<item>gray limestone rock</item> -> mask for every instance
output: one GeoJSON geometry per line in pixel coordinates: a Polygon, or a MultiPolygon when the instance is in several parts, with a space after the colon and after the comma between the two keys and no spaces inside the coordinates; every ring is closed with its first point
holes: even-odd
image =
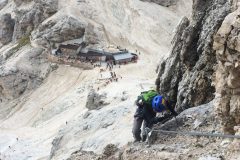
{"type": "Polygon", "coordinates": [[[12,37],[14,28],[14,23],[15,23],[11,16],[11,14],[5,14],[1,16],[0,19],[0,42],[4,45],[12,41],[12,37]]]}
{"type": "Polygon", "coordinates": [[[215,81],[216,91],[216,97],[218,100],[216,104],[217,111],[217,115],[220,119],[223,126],[223,131],[228,134],[240,133],[240,129],[236,127],[238,127],[240,123],[240,79],[239,81],[240,73],[240,51],[239,46],[240,42],[238,37],[240,36],[239,32],[240,30],[239,19],[240,9],[238,4],[237,10],[227,16],[224,21],[221,27],[218,31],[214,38],[214,44],[213,46],[216,51],[216,55],[217,57],[218,63],[215,81]]]}
{"type": "Polygon", "coordinates": [[[169,98],[179,111],[185,110],[185,109],[209,102],[214,98],[215,89],[212,85],[214,69],[216,62],[215,52],[212,47],[213,43],[213,37],[221,25],[222,22],[231,9],[231,2],[229,2],[218,0],[205,1],[197,0],[193,4],[193,12],[190,24],[186,18],[183,19],[179,26],[173,41],[173,47],[169,58],[161,63],[159,69],[159,74],[156,83],[160,93],[169,98]]]}
{"type": "Polygon", "coordinates": [[[103,106],[108,104],[104,101],[106,98],[106,94],[103,94],[101,95],[97,93],[93,90],[92,89],[88,95],[87,99],[86,108],[90,109],[89,110],[99,109],[103,106]]]}
{"type": "Polygon", "coordinates": [[[39,28],[32,33],[32,40],[39,45],[43,46],[47,48],[49,45],[49,43],[60,43],[65,41],[79,38],[83,37],[83,36],[85,32],[85,28],[87,24],[83,22],[81,22],[72,17],[65,16],[67,17],[61,17],[63,18],[53,20],[39,26],[39,28]]]}
{"type": "Polygon", "coordinates": [[[51,151],[49,158],[49,159],[53,159],[52,158],[55,154],[55,153],[59,148],[63,138],[63,135],[60,136],[56,137],[55,137],[52,142],[52,146],[51,151]]]}
{"type": "Polygon", "coordinates": [[[2,100],[6,100],[18,98],[20,96],[24,93],[33,89],[40,85],[46,76],[47,76],[51,69],[50,65],[47,61],[42,54],[44,50],[37,48],[33,48],[28,51],[23,53],[22,53],[20,57],[15,59],[17,60],[14,63],[6,61],[3,64],[0,68],[0,96],[2,100]]]}
{"type": "MultiPolygon", "coordinates": [[[[180,127],[187,126],[185,125],[189,126],[190,130],[194,130],[195,129],[195,125],[194,122],[199,121],[201,121],[201,126],[207,126],[209,121],[212,126],[214,124],[213,128],[214,127],[216,127],[214,123],[214,115],[215,117],[213,110],[214,112],[214,101],[211,101],[210,103],[195,107],[188,109],[187,109],[180,114],[175,118],[173,118],[165,123],[163,124],[160,123],[153,128],[157,130],[159,129],[162,130],[178,131],[182,131],[184,130],[180,127]]],[[[161,132],[153,132],[150,137],[149,141],[150,143],[154,143],[157,139],[160,140],[163,135],[161,132]]]]}
{"type": "Polygon", "coordinates": [[[179,1],[177,0],[142,0],[140,1],[152,2],[158,4],[162,6],[168,7],[173,5],[177,5],[175,4],[179,1]]]}
{"type": "Polygon", "coordinates": [[[24,36],[29,36],[33,30],[37,28],[41,22],[45,21],[44,20],[52,15],[57,12],[58,7],[58,3],[57,0],[53,0],[47,1],[40,0],[36,1],[35,2],[32,9],[30,10],[17,10],[15,11],[16,15],[16,24],[14,30],[13,40],[15,40],[15,41],[22,38],[24,36]]]}
{"type": "Polygon", "coordinates": [[[0,11],[2,9],[7,5],[8,1],[9,0],[0,0],[0,11]]]}
{"type": "Polygon", "coordinates": [[[15,2],[16,6],[19,6],[23,3],[27,3],[32,1],[34,0],[14,0],[14,4],[15,2]]]}

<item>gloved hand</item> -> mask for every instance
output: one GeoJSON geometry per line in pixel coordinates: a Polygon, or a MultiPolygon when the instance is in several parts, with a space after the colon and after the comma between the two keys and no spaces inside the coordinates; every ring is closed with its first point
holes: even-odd
{"type": "Polygon", "coordinates": [[[143,100],[141,99],[137,99],[135,102],[135,103],[138,107],[142,107],[143,105],[143,100]]]}

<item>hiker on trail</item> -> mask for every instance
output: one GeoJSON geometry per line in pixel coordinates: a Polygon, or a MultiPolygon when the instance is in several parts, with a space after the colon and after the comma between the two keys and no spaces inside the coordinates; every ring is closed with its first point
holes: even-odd
{"type": "Polygon", "coordinates": [[[156,113],[159,113],[165,111],[169,111],[175,116],[179,115],[174,111],[174,110],[166,98],[158,94],[158,92],[154,90],[151,90],[143,92],[138,97],[135,103],[137,105],[137,109],[134,115],[134,120],[132,132],[134,137],[134,142],[141,141],[142,139],[143,143],[145,141],[147,137],[147,133],[145,132],[145,128],[148,127],[148,128],[152,128],[153,124],[155,124],[159,122],[163,121],[168,117],[156,117],[156,113]],[[142,137],[141,136],[141,128],[143,122],[143,126],[142,137]]]}

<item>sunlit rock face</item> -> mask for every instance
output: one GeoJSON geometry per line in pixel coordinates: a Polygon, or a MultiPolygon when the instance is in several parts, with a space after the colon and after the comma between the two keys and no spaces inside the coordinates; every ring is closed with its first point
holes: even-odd
{"type": "Polygon", "coordinates": [[[225,133],[229,133],[233,134],[240,129],[235,128],[240,125],[240,50],[239,46],[240,42],[239,38],[240,24],[240,18],[239,20],[240,13],[240,9],[238,9],[227,16],[223,23],[221,27],[214,38],[214,44],[213,46],[216,51],[217,61],[218,63],[216,75],[216,98],[218,98],[218,102],[216,106],[218,116],[221,120],[223,126],[223,130],[225,133]]]}

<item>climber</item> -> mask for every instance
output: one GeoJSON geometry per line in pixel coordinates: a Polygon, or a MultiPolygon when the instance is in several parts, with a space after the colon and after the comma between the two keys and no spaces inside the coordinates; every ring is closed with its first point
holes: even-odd
{"type": "Polygon", "coordinates": [[[133,127],[132,131],[134,139],[134,142],[141,141],[142,139],[143,143],[145,141],[147,137],[147,133],[144,132],[146,131],[142,131],[142,138],[141,135],[141,128],[143,122],[143,128],[145,129],[146,127],[150,128],[155,124],[163,121],[167,118],[169,118],[169,114],[168,116],[160,117],[156,117],[156,113],[158,113],[166,111],[170,111],[172,115],[176,116],[178,115],[174,110],[167,99],[162,96],[158,94],[158,92],[154,90],[149,90],[151,91],[142,92],[135,102],[137,106],[136,112],[135,112],[134,116],[134,120],[133,127]]]}

